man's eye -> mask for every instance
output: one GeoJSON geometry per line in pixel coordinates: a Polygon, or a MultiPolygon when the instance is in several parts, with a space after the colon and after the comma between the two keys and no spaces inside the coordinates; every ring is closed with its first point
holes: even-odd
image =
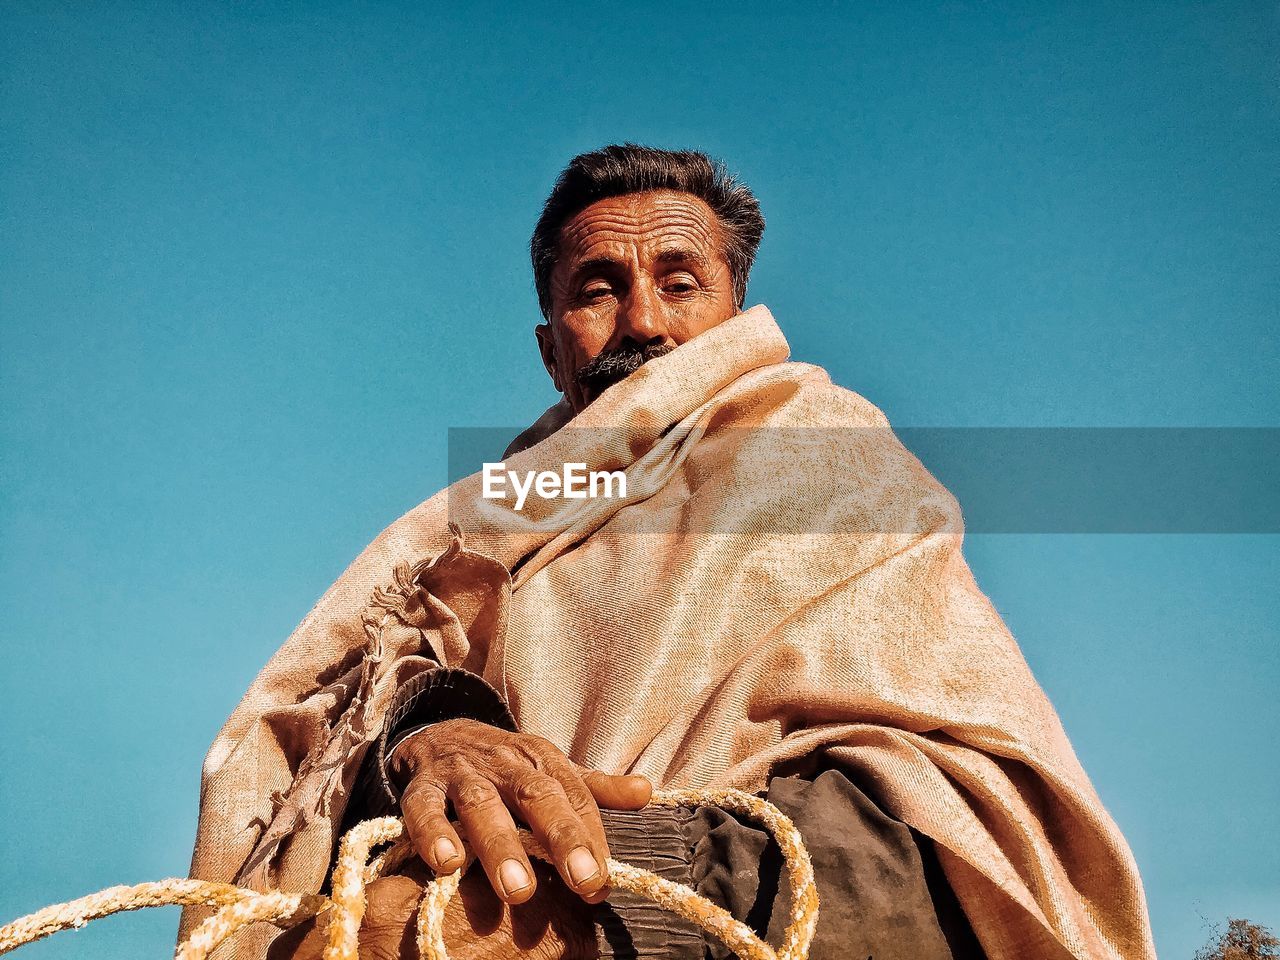
{"type": "Polygon", "coordinates": [[[687,280],[675,280],[667,283],[666,288],[669,292],[678,293],[685,293],[693,291],[696,287],[693,283],[687,280]]]}
{"type": "Polygon", "coordinates": [[[582,294],[583,298],[588,300],[597,299],[607,296],[611,293],[611,289],[607,286],[603,285],[595,285],[585,289],[582,294]]]}

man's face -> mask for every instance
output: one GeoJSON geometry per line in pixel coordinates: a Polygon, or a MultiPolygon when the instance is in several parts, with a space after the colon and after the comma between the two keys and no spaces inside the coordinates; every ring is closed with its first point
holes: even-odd
{"type": "Polygon", "coordinates": [[[575,413],[580,412],[608,386],[629,374],[643,362],[670,350],[736,314],[730,269],[722,253],[722,228],[709,206],[696,196],[670,191],[656,191],[599,200],[576,215],[562,228],[558,260],[551,276],[552,320],[535,328],[545,366],[575,413]]]}

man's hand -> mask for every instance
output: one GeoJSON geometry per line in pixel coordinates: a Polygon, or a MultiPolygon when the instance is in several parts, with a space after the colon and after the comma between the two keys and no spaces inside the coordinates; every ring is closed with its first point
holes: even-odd
{"type": "MultiPolygon", "coordinates": [[[[544,880],[533,899],[517,907],[507,907],[495,896],[482,872],[472,869],[463,878],[457,894],[446,904],[443,928],[445,944],[450,960],[587,960],[598,955],[590,914],[580,898],[567,891],[546,865],[536,865],[544,880]]],[[[359,960],[420,960],[416,944],[416,918],[426,883],[432,878],[414,859],[402,868],[405,874],[377,879],[366,889],[367,905],[358,940],[359,960]]],[[[330,910],[276,936],[268,951],[266,960],[321,960],[327,941],[330,910]]]]}
{"type": "Polygon", "coordinates": [[[496,894],[508,904],[521,904],[533,896],[536,886],[535,874],[516,833],[515,817],[525,822],[549,855],[566,886],[591,904],[607,897],[607,843],[598,808],[637,810],[648,804],[653,787],[641,776],[611,776],[577,767],[549,741],[537,736],[512,733],[476,721],[459,719],[438,723],[398,744],[388,765],[391,778],[401,790],[401,808],[408,833],[420,857],[438,874],[452,873],[465,862],[461,840],[446,815],[450,803],[496,894]]]}

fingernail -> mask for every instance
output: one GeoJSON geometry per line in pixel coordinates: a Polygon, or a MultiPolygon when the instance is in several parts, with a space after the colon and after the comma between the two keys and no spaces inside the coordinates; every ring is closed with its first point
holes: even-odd
{"type": "Polygon", "coordinates": [[[456,858],[458,852],[456,847],[452,841],[445,837],[440,837],[435,843],[433,847],[433,853],[437,864],[443,865],[451,861],[456,858]]]}
{"type": "Polygon", "coordinates": [[[582,885],[596,876],[599,872],[599,865],[590,851],[585,846],[580,846],[571,851],[566,860],[566,865],[570,878],[574,885],[582,885]]]}
{"type": "Polygon", "coordinates": [[[509,897],[525,890],[532,884],[532,879],[524,866],[518,861],[514,859],[507,859],[500,864],[499,877],[503,895],[509,897]]]}

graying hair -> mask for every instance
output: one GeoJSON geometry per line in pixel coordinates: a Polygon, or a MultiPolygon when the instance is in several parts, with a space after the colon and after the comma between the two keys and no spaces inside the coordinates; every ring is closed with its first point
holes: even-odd
{"type": "Polygon", "coordinates": [[[545,204],[529,244],[539,305],[544,318],[551,319],[550,277],[558,259],[561,229],[569,220],[591,204],[605,198],[658,190],[668,190],[690,194],[703,200],[715,214],[724,232],[724,247],[722,253],[730,269],[735,305],[740,309],[744,303],[748,278],[765,226],[757,199],[746,185],[730,175],[722,163],[699,151],[670,151],[628,143],[609,146],[574,157],[559,176],[545,204]]]}

